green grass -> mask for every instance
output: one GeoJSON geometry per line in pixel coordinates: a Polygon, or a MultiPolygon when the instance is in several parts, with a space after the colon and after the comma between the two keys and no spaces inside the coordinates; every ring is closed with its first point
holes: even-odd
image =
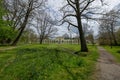
{"type": "Polygon", "coordinates": [[[110,46],[104,46],[104,48],[108,51],[115,57],[117,62],[120,62],[120,46],[113,46],[111,49],[110,46]]]}
{"type": "Polygon", "coordinates": [[[0,52],[0,80],[90,80],[90,78],[94,70],[96,61],[98,57],[97,49],[96,46],[89,46],[89,50],[90,50],[87,54],[87,56],[82,56],[79,54],[83,54],[85,53],[73,54],[74,52],[79,50],[79,45],[28,45],[26,46],[20,46],[15,49],[10,50],[8,51],[4,51],[0,52]]]}

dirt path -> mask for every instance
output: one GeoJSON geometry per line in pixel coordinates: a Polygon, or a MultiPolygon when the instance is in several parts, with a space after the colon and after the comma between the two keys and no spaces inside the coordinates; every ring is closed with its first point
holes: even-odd
{"type": "Polygon", "coordinates": [[[116,63],[115,64],[115,60],[113,56],[104,49],[102,47],[98,47],[99,52],[100,54],[100,58],[98,59],[97,68],[97,74],[96,72],[97,76],[97,80],[120,80],[120,65],[116,63]]]}

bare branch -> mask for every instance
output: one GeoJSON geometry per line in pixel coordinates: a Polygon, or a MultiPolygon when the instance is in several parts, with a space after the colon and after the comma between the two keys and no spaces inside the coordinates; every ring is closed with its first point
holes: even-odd
{"type": "Polygon", "coordinates": [[[77,16],[73,14],[69,14],[67,15],[66,15],[62,18],[64,19],[68,17],[75,17],[76,19],[77,16]]]}
{"type": "Polygon", "coordinates": [[[66,22],[70,25],[75,26],[73,27],[78,27],[78,26],[72,23],[67,20],[64,20],[64,24],[66,22]]]}
{"type": "Polygon", "coordinates": [[[72,4],[71,3],[69,0],[67,0],[68,4],[76,11],[77,11],[74,5],[72,4]]]}
{"type": "Polygon", "coordinates": [[[85,7],[82,9],[80,13],[82,14],[84,11],[89,5],[91,3],[96,0],[89,1],[91,0],[89,0],[85,7]]]}
{"type": "Polygon", "coordinates": [[[68,0],[73,4],[77,4],[71,0],[68,0]]]}

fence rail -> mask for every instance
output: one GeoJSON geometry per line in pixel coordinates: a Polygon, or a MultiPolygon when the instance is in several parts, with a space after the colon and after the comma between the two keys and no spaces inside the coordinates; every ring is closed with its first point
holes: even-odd
{"type": "Polygon", "coordinates": [[[80,44],[79,40],[44,40],[43,43],[46,44],[52,44],[50,43],[55,44],[80,44]]]}

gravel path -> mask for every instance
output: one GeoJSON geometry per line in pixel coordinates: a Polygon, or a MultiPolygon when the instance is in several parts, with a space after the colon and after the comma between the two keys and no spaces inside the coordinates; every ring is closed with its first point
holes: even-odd
{"type": "Polygon", "coordinates": [[[98,60],[97,67],[97,71],[96,76],[97,74],[96,78],[97,76],[97,80],[120,80],[120,65],[116,63],[115,64],[115,60],[114,57],[103,48],[102,47],[98,47],[99,52],[100,54],[100,58],[98,60]]]}

